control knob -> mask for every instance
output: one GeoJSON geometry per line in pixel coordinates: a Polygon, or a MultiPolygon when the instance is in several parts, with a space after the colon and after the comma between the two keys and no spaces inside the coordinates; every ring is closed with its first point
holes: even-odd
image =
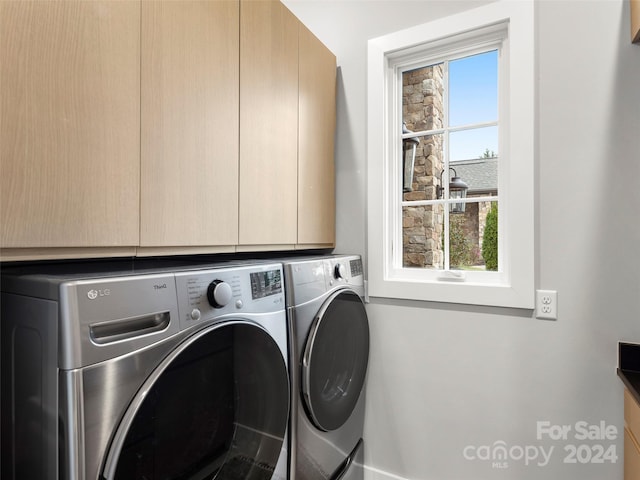
{"type": "Polygon", "coordinates": [[[215,308],[221,308],[227,305],[230,301],[232,297],[232,290],[230,285],[222,280],[216,279],[209,284],[207,291],[207,298],[211,306],[215,308]]]}
{"type": "Polygon", "coordinates": [[[339,263],[335,265],[334,272],[334,277],[337,279],[345,279],[347,274],[346,267],[342,264],[339,263]]]}

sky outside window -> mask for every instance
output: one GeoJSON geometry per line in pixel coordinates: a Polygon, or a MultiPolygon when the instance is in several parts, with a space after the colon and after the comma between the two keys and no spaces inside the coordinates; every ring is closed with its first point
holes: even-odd
{"type": "MultiPolygon", "coordinates": [[[[458,59],[449,62],[449,126],[454,127],[472,124],[498,121],[498,52],[495,50],[488,52],[458,59]]],[[[498,153],[498,141],[497,126],[475,130],[468,130],[452,134],[450,138],[450,157],[451,161],[477,158],[483,155],[486,149],[498,153]]]]}
{"type": "Polygon", "coordinates": [[[450,161],[453,162],[463,160],[477,159],[483,155],[488,148],[490,152],[498,153],[498,126],[487,127],[451,132],[449,137],[450,145],[450,161]]]}

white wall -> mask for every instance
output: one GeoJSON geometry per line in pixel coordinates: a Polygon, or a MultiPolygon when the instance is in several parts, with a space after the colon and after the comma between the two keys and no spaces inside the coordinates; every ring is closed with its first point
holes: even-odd
{"type": "MultiPolygon", "coordinates": [[[[579,1],[542,0],[537,3],[537,34],[539,85],[539,143],[537,175],[538,287],[558,290],[558,321],[536,320],[529,311],[373,299],[368,306],[372,335],[365,432],[367,475],[371,480],[399,477],[414,480],[467,480],[504,479],[613,480],[622,478],[622,385],[615,373],[618,340],[640,341],[640,46],[629,44],[629,2],[621,0],[579,1]],[[463,453],[465,446],[493,445],[502,440],[509,446],[555,448],[546,467],[510,459],[508,469],[492,468],[491,462],[465,460],[463,453]],[[536,439],[536,422],[547,420],[554,424],[574,425],[577,421],[614,425],[619,432],[616,441],[577,441],[572,431],[566,440],[536,439]],[[614,463],[563,464],[567,445],[599,445],[614,445],[620,458],[614,463]]],[[[366,40],[487,2],[430,1],[359,1],[285,0],[285,4],[337,55],[339,67],[337,161],[338,252],[365,253],[366,40]]]]}

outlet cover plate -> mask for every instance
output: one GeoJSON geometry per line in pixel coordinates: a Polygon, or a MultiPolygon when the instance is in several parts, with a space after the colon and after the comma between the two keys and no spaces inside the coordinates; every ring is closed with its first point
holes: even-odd
{"type": "Polygon", "coordinates": [[[540,319],[557,320],[557,291],[549,290],[536,290],[536,317],[540,319]]]}

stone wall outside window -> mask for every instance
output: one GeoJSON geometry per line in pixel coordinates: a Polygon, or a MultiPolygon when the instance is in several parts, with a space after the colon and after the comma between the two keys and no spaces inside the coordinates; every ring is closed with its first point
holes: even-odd
{"type": "MultiPolygon", "coordinates": [[[[403,267],[443,268],[444,260],[442,240],[443,234],[444,210],[442,205],[403,207],[403,267]]],[[[443,128],[443,67],[439,64],[403,73],[403,120],[410,131],[420,131],[443,128]]],[[[417,146],[413,176],[412,191],[403,193],[403,200],[430,200],[436,198],[436,187],[440,186],[441,174],[443,168],[442,135],[419,137],[420,142],[417,146]]]]}

